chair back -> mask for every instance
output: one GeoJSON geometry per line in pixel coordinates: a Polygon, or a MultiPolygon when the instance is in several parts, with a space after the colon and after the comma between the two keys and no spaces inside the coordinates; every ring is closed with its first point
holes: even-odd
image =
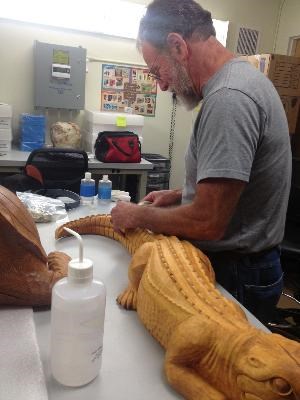
{"type": "Polygon", "coordinates": [[[25,166],[25,171],[28,166],[34,166],[41,174],[43,181],[43,187],[46,189],[66,189],[78,193],[80,189],[80,182],[88,168],[88,157],[85,151],[66,148],[42,148],[31,151],[25,166]]]}

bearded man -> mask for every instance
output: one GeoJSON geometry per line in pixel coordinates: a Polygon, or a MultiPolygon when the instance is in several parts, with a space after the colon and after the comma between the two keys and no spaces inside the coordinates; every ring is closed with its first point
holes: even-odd
{"type": "Polygon", "coordinates": [[[149,74],[156,79],[161,90],[173,92],[190,109],[203,102],[193,130],[185,158],[185,181],[182,189],[152,192],[143,199],[151,202],[151,206],[146,207],[120,202],[111,211],[114,228],[120,230],[142,227],[156,232],[188,239],[208,255],[215,271],[217,281],[263,322],[269,320],[282,291],[282,275],[279,246],[283,238],[291,175],[291,154],[287,119],[278,94],[270,80],[247,62],[238,58],[218,42],[210,13],[193,0],[153,0],[140,24],[138,46],[149,68],[149,74]]]}

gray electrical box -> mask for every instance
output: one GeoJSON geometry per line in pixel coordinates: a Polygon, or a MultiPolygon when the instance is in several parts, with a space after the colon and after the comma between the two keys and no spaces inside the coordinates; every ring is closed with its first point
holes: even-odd
{"type": "Polygon", "coordinates": [[[71,109],[76,110],[84,109],[85,99],[86,52],[86,49],[79,47],[73,47],[44,43],[37,41],[35,43],[35,106],[37,107],[71,109]]]}

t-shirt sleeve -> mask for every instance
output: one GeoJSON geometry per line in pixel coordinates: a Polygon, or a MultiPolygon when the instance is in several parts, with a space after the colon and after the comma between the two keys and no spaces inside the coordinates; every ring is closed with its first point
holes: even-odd
{"type": "Polygon", "coordinates": [[[240,91],[231,89],[224,88],[211,95],[203,105],[200,120],[196,134],[197,170],[197,182],[207,178],[228,178],[241,180],[247,182],[249,181],[252,166],[262,130],[263,116],[259,107],[250,97],[240,91]]]}

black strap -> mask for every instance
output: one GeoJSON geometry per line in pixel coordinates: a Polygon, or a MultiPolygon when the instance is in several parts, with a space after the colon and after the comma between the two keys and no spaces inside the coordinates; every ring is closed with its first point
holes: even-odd
{"type": "Polygon", "coordinates": [[[118,149],[118,151],[125,155],[129,157],[133,155],[134,151],[134,142],[132,141],[128,141],[129,147],[131,147],[131,153],[129,153],[124,150],[120,147],[116,141],[112,140],[113,145],[118,149]]]}

